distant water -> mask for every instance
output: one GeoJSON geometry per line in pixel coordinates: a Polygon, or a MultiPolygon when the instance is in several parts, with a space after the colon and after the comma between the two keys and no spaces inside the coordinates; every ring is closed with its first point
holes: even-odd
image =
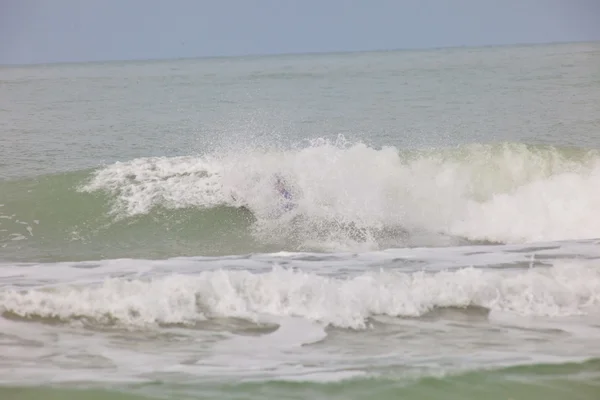
{"type": "Polygon", "coordinates": [[[598,399],[600,385],[600,43],[162,61],[0,67],[0,399],[64,398],[101,399],[333,399],[598,399]],[[280,175],[292,196],[293,209],[286,211],[273,185],[280,175]]]}

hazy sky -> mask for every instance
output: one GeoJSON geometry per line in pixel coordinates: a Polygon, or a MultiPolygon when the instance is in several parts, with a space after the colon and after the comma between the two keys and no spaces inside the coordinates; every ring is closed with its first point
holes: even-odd
{"type": "Polygon", "coordinates": [[[0,64],[96,60],[163,58],[253,54],[414,48],[494,44],[600,40],[600,0],[361,0],[212,0],[0,0],[0,64]]]}

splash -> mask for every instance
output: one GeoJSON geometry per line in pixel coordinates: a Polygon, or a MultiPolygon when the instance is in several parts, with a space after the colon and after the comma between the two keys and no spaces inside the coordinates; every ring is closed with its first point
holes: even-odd
{"type": "Polygon", "coordinates": [[[104,191],[113,195],[113,213],[123,218],[148,213],[155,208],[177,209],[182,208],[247,207],[256,218],[252,233],[263,242],[294,244],[297,248],[370,249],[403,244],[407,238],[425,233],[438,242],[445,236],[496,242],[528,242],[550,240],[581,239],[600,236],[600,219],[595,212],[600,205],[600,157],[598,152],[510,143],[491,145],[475,144],[458,148],[406,151],[387,146],[378,149],[362,143],[350,143],[341,136],[333,141],[318,138],[305,146],[287,150],[254,149],[195,157],[147,158],[114,164],[98,171],[81,190],[89,192],[104,191]],[[275,175],[284,176],[295,203],[294,211],[281,213],[281,199],[273,188],[275,175]]]}
{"type": "Polygon", "coordinates": [[[491,310],[529,316],[560,317],[584,314],[591,310],[597,312],[600,305],[600,270],[592,263],[564,262],[551,267],[510,270],[464,268],[453,271],[428,272],[424,271],[409,272],[389,271],[364,272],[347,277],[325,276],[312,272],[276,267],[267,272],[256,273],[245,270],[211,270],[190,275],[178,274],[148,278],[112,278],[103,280],[99,285],[81,284],[62,285],[49,288],[34,288],[26,290],[6,289],[0,292],[0,310],[7,315],[57,319],[63,321],[87,320],[98,324],[116,324],[134,327],[146,327],[158,324],[181,324],[188,325],[215,318],[239,318],[251,321],[269,321],[268,316],[280,318],[297,318],[343,328],[363,329],[367,327],[369,318],[375,316],[418,317],[438,308],[477,306],[491,310]]]}

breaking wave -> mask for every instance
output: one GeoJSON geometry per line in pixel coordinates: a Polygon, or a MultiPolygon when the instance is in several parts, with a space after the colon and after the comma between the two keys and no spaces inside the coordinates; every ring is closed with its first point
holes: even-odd
{"type": "MultiPolygon", "coordinates": [[[[581,315],[591,310],[597,314],[600,303],[600,271],[595,263],[561,262],[553,266],[506,270],[467,268],[435,272],[387,270],[364,272],[350,276],[331,276],[276,266],[269,271],[256,273],[243,269],[217,269],[185,274],[171,272],[163,277],[153,272],[152,277],[108,278],[92,283],[72,283],[26,289],[6,288],[0,292],[0,311],[6,316],[29,318],[56,319],[62,321],[86,320],[95,323],[141,327],[158,324],[193,324],[213,318],[239,318],[255,322],[271,318],[299,317],[305,320],[343,328],[364,329],[368,324],[368,319],[375,316],[418,317],[439,308],[481,307],[490,310],[528,316],[557,317],[581,315]]],[[[144,266],[144,260],[124,260],[120,263],[144,266]]],[[[237,260],[241,267],[248,268],[252,261],[237,260]]]]}
{"type": "MultiPolygon", "coordinates": [[[[181,234],[181,242],[209,242],[217,249],[220,245],[209,237],[219,236],[219,243],[235,242],[235,246],[223,247],[224,252],[237,248],[261,251],[278,249],[297,250],[368,250],[416,245],[457,245],[460,241],[514,243],[583,239],[600,237],[600,152],[591,150],[511,143],[470,145],[445,149],[405,150],[389,147],[375,148],[362,143],[351,143],[340,137],[335,140],[316,139],[306,146],[283,150],[264,148],[212,153],[198,156],[141,158],[112,164],[98,169],[29,180],[4,182],[2,189],[8,196],[0,210],[2,243],[33,238],[43,229],[54,230],[56,235],[71,241],[95,235],[114,237],[126,229],[134,238],[148,235],[167,240],[181,234]],[[293,197],[294,209],[282,212],[281,197],[274,191],[273,180],[276,175],[283,177],[293,197]],[[28,202],[37,204],[35,216],[24,205],[28,202]]],[[[211,247],[207,245],[200,252],[208,253],[211,247]]]]}

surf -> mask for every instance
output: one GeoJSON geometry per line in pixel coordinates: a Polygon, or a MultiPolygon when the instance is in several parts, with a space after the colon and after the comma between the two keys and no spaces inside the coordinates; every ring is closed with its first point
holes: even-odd
{"type": "Polygon", "coordinates": [[[16,260],[24,249],[48,260],[59,260],[62,249],[68,248],[81,258],[107,256],[135,256],[149,250],[153,256],[232,254],[285,250],[298,251],[363,251],[410,246],[449,246],[477,243],[531,243],[547,241],[580,240],[600,237],[600,221],[596,215],[600,200],[600,154],[597,150],[517,143],[473,144],[448,148],[400,149],[390,146],[375,147],[361,142],[351,142],[340,136],[332,140],[318,138],[301,145],[284,148],[268,147],[224,150],[203,154],[174,157],[147,157],[113,163],[93,169],[0,182],[0,246],[16,260]],[[273,183],[276,174],[284,178],[294,206],[286,211],[273,183]]]}

